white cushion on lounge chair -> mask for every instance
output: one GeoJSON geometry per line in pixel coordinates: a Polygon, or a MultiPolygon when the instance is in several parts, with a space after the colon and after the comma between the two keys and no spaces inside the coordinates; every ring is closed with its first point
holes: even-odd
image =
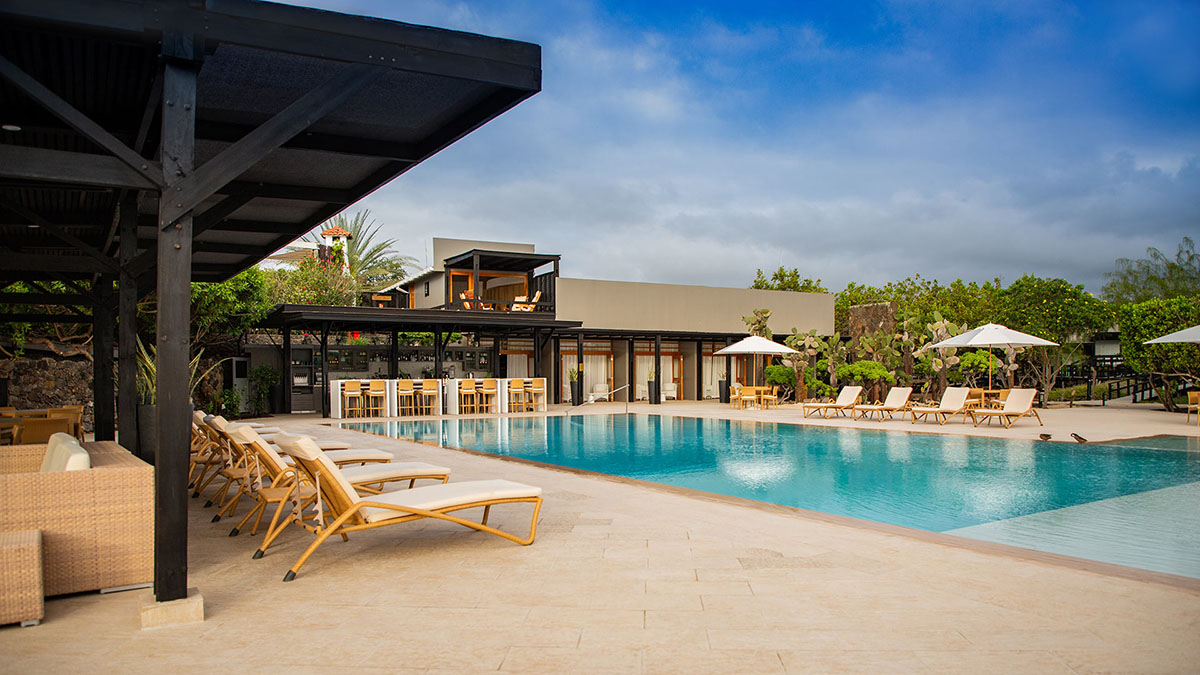
{"type": "Polygon", "coordinates": [[[75,437],[69,434],[60,432],[52,435],[48,441],[47,448],[41,468],[42,473],[83,470],[91,469],[90,456],[86,450],[80,445],[75,437]]]}
{"type": "MultiPolygon", "coordinates": [[[[429,511],[441,509],[458,504],[465,504],[488,500],[527,498],[541,496],[541,488],[501,479],[494,479],[433,485],[398,491],[363,498],[364,501],[411,507],[429,511]]],[[[372,523],[412,515],[401,511],[366,506],[361,512],[366,521],[372,523]]]]}
{"type": "MultiPolygon", "coordinates": [[[[314,439],[319,448],[325,451],[351,449],[350,443],[341,441],[330,441],[314,439]]],[[[279,432],[268,434],[259,433],[260,437],[268,443],[274,443],[275,436],[283,432],[279,432]]]]}
{"type": "Polygon", "coordinates": [[[948,387],[945,391],[937,407],[915,406],[912,408],[913,412],[920,414],[929,413],[954,413],[963,409],[966,404],[966,399],[969,393],[969,388],[961,387],[948,387]]]}
{"type": "Polygon", "coordinates": [[[352,483],[356,484],[390,480],[411,476],[448,475],[452,472],[450,468],[422,462],[387,462],[340,468],[342,475],[352,483]]]}
{"type": "MultiPolygon", "coordinates": [[[[390,462],[395,458],[393,454],[382,450],[361,448],[359,449],[345,449],[324,451],[326,456],[335,463],[348,462],[390,462]]],[[[291,458],[285,456],[285,460],[290,462],[291,458]]],[[[277,452],[280,451],[278,445],[275,445],[277,452]]]]}
{"type": "Polygon", "coordinates": [[[245,423],[235,423],[228,425],[230,426],[241,425],[250,426],[261,436],[267,436],[275,434],[282,433],[283,429],[276,427],[267,427],[261,426],[255,427],[245,423]]]}

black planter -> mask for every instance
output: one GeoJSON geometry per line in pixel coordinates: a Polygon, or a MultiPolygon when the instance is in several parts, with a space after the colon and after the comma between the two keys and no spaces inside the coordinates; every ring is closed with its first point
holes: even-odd
{"type": "Polygon", "coordinates": [[[657,380],[650,380],[647,382],[648,398],[650,404],[660,404],[661,402],[660,398],[659,383],[657,380]]]}
{"type": "Polygon", "coordinates": [[[269,413],[278,414],[284,413],[284,390],[282,385],[273,385],[269,387],[269,413]]]}
{"type": "Polygon", "coordinates": [[[726,380],[718,380],[719,399],[720,403],[727,404],[730,402],[730,383],[726,380]]]}
{"type": "Polygon", "coordinates": [[[578,406],[583,404],[583,382],[579,380],[569,382],[571,394],[571,401],[573,406],[578,406]]]}
{"type": "Polygon", "coordinates": [[[148,463],[153,464],[156,451],[156,436],[157,422],[155,405],[139,404],[137,408],[137,429],[138,435],[137,446],[137,454],[140,458],[148,463]]]}

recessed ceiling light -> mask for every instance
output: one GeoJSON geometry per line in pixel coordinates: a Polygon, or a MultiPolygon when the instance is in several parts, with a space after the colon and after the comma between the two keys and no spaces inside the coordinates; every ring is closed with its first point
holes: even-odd
{"type": "Polygon", "coordinates": [[[30,224],[27,226],[31,229],[36,229],[40,227],[40,225],[34,224],[30,224]]]}
{"type": "Polygon", "coordinates": [[[21,126],[13,124],[1,124],[0,129],[7,131],[14,132],[18,132],[22,130],[21,126]]]}

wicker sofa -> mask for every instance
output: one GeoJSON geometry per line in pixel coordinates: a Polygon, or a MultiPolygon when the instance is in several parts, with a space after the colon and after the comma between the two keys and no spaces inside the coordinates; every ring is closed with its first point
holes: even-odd
{"type": "Polygon", "coordinates": [[[141,584],[153,581],[154,504],[153,468],[114,442],[84,442],[92,468],[42,473],[41,469],[48,445],[23,445],[0,447],[0,532],[41,530],[43,569],[43,594],[47,596],[141,584]]]}

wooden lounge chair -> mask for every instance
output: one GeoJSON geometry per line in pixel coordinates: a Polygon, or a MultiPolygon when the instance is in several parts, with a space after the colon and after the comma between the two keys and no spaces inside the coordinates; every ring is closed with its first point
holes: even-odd
{"type": "MultiPolygon", "coordinates": [[[[256,499],[256,506],[230,531],[230,536],[236,536],[252,517],[257,516],[251,534],[256,533],[266,508],[273,503],[277,506],[263,542],[252,557],[261,558],[267,548],[279,535],[289,522],[279,522],[285,506],[297,500],[297,510],[302,512],[310,500],[315,500],[316,490],[307,482],[300,480],[302,474],[249,427],[240,427],[230,432],[231,441],[247,455],[255,458],[252,470],[254,475],[246,492],[256,499]]],[[[379,494],[385,484],[407,480],[411,489],[417,480],[440,480],[442,484],[448,481],[451,470],[446,467],[420,462],[392,462],[385,464],[372,464],[339,469],[358,493],[379,494]]]]}
{"type": "Polygon", "coordinates": [[[903,419],[903,413],[907,409],[912,390],[912,387],[892,387],[889,391],[882,404],[862,404],[854,406],[853,410],[857,419],[865,418],[870,419],[872,415],[878,413],[880,421],[890,418],[895,412],[900,412],[903,419]]]}
{"type": "Polygon", "coordinates": [[[1200,425],[1200,392],[1188,392],[1188,401],[1186,411],[1185,423],[1189,423],[1191,416],[1194,412],[1197,416],[1197,424],[1200,425]]]}
{"type": "Polygon", "coordinates": [[[511,307],[511,311],[515,311],[530,312],[534,311],[536,305],[541,295],[541,291],[537,290],[530,302],[535,304],[519,304],[526,300],[525,296],[519,296],[514,302],[511,307]]]}
{"type": "Polygon", "coordinates": [[[849,411],[853,409],[862,391],[862,386],[853,385],[844,387],[834,402],[806,402],[802,404],[803,417],[807,417],[814,412],[821,412],[823,418],[828,418],[830,412],[835,412],[845,415],[849,411]]]}
{"type": "Polygon", "coordinates": [[[1012,389],[1002,409],[977,409],[969,410],[968,412],[976,428],[985,418],[990,424],[991,418],[999,419],[1008,429],[1023,417],[1031,415],[1037,418],[1040,426],[1045,426],[1033,405],[1037,393],[1037,389],[1012,389]]]}
{"type": "Polygon", "coordinates": [[[290,582],[317,548],[332,536],[427,518],[446,520],[477,530],[490,533],[523,545],[531,544],[535,537],[538,514],[542,503],[541,488],[498,479],[429,486],[391,492],[367,498],[360,497],[342,473],[308,438],[281,438],[280,447],[295,459],[298,467],[317,488],[322,499],[315,504],[321,511],[311,523],[301,520],[296,523],[318,536],[282,579],[290,582]],[[487,525],[491,506],[510,503],[530,503],[534,505],[528,538],[523,538],[487,525]],[[451,514],[458,511],[483,506],[482,522],[477,523],[451,514]]]}
{"type": "Polygon", "coordinates": [[[969,389],[964,387],[948,387],[944,393],[937,407],[914,406],[910,409],[913,424],[920,418],[925,418],[932,416],[942,425],[956,414],[963,414],[963,422],[965,423],[967,410],[966,406],[969,389]]]}

